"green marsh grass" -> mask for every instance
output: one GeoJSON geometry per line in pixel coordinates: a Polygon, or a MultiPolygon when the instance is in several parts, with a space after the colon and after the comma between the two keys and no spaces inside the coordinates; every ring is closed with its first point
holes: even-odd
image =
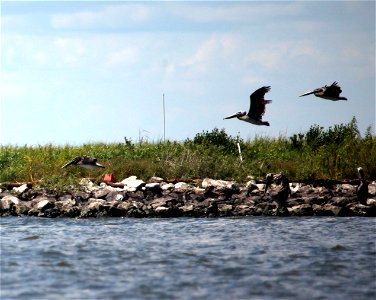
{"type": "Polygon", "coordinates": [[[358,132],[356,118],[349,123],[337,125],[326,130],[316,125],[312,126],[308,132],[296,134],[290,137],[257,137],[251,140],[245,140],[227,135],[224,129],[215,129],[197,134],[194,139],[187,139],[183,142],[169,141],[130,143],[90,143],[77,146],[66,145],[12,146],[0,146],[0,182],[23,182],[28,181],[37,182],[41,185],[63,189],[68,186],[76,186],[82,177],[89,177],[101,180],[106,173],[113,173],[118,181],[133,175],[145,180],[155,175],[166,179],[185,178],[203,178],[208,177],[216,179],[233,180],[243,183],[247,181],[248,175],[262,180],[267,173],[284,171],[292,181],[319,179],[351,180],[357,178],[356,167],[362,166],[368,178],[376,179],[376,139],[369,128],[362,138],[358,132]],[[92,171],[71,166],[62,170],[63,165],[74,157],[84,155],[96,157],[107,168],[92,171]],[[239,159],[237,143],[241,145],[243,161],[239,159]]]}

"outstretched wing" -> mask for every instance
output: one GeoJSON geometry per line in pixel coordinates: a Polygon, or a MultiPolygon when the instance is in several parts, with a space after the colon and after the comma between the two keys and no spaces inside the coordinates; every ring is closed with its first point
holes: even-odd
{"type": "Polygon", "coordinates": [[[334,82],[331,86],[327,87],[326,88],[325,93],[324,91],[324,96],[339,97],[339,96],[342,91],[340,87],[337,82],[334,82]]]}
{"type": "Polygon", "coordinates": [[[63,166],[61,167],[64,168],[65,168],[69,166],[69,165],[76,164],[81,160],[81,157],[75,157],[75,158],[71,160],[71,161],[67,163],[63,166]]]}
{"type": "Polygon", "coordinates": [[[271,102],[271,100],[265,100],[264,97],[266,93],[270,91],[270,86],[265,86],[260,88],[254,92],[250,95],[250,108],[248,114],[251,118],[260,119],[261,119],[265,112],[265,106],[266,104],[271,102]]]}

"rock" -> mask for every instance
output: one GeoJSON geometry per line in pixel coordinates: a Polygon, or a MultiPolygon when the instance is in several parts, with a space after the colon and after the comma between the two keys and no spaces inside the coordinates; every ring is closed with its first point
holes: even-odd
{"type": "Polygon", "coordinates": [[[36,203],[33,208],[37,209],[41,211],[43,211],[47,209],[52,208],[55,206],[54,203],[47,199],[43,199],[45,200],[42,200],[36,203]]]}
{"type": "Polygon", "coordinates": [[[304,199],[303,200],[305,204],[308,204],[312,206],[314,204],[322,205],[328,202],[330,199],[324,196],[323,198],[322,196],[316,197],[311,197],[311,196],[304,199]]]}
{"type": "Polygon", "coordinates": [[[202,187],[205,188],[212,186],[212,187],[219,188],[236,189],[237,187],[235,181],[234,181],[214,180],[209,178],[205,178],[202,183],[202,187]]]}
{"type": "Polygon", "coordinates": [[[124,190],[131,191],[135,191],[139,189],[144,186],[145,186],[145,182],[142,180],[137,179],[137,177],[135,176],[131,176],[120,182],[123,184],[124,184],[124,190]]]}
{"type": "Polygon", "coordinates": [[[376,196],[376,184],[374,183],[370,184],[368,186],[368,192],[372,197],[376,196]]]}
{"type": "Polygon", "coordinates": [[[234,214],[238,216],[245,216],[251,214],[251,207],[248,205],[238,205],[234,207],[234,214]]]}
{"type": "Polygon", "coordinates": [[[25,192],[28,188],[28,185],[26,184],[21,185],[20,187],[16,187],[12,189],[17,193],[21,193],[25,192]]]}
{"type": "Polygon", "coordinates": [[[70,194],[66,194],[59,196],[57,200],[58,201],[67,201],[73,199],[73,196],[70,194]]]}
{"type": "Polygon", "coordinates": [[[306,185],[302,184],[297,192],[303,194],[312,194],[316,192],[315,188],[314,188],[310,185],[306,185]]]}
{"type": "Polygon", "coordinates": [[[81,180],[79,184],[84,187],[88,189],[88,191],[91,191],[96,188],[95,187],[94,183],[90,180],[86,178],[85,178],[81,179],[81,180]]]}
{"type": "Polygon", "coordinates": [[[81,209],[80,218],[85,218],[96,217],[103,216],[101,217],[107,216],[107,212],[105,207],[103,206],[106,202],[105,200],[101,199],[90,198],[88,201],[87,205],[85,206],[81,209]]]}
{"type": "Polygon", "coordinates": [[[218,204],[218,209],[220,216],[228,216],[232,215],[233,205],[229,204],[222,203],[224,204],[218,204]]]}
{"type": "Polygon", "coordinates": [[[259,190],[258,186],[254,180],[251,180],[246,183],[246,191],[247,195],[249,195],[254,191],[259,191],[259,190]]]}
{"type": "Polygon", "coordinates": [[[105,188],[95,190],[93,193],[94,198],[101,199],[105,199],[106,197],[111,191],[109,188],[105,187],[105,188]]]}
{"type": "Polygon", "coordinates": [[[329,202],[330,204],[341,207],[345,207],[351,202],[353,202],[353,199],[349,199],[348,197],[333,197],[329,202]]]}
{"type": "MultiPolygon", "coordinates": [[[[160,182],[150,182],[146,184],[134,175],[122,181],[126,183],[110,185],[103,183],[99,186],[83,180],[84,191],[68,191],[62,194],[46,189],[30,188],[23,191],[5,190],[0,193],[0,215],[25,215],[47,217],[149,217],[208,217],[258,215],[273,216],[308,216],[315,215],[338,216],[376,216],[376,201],[375,196],[360,205],[353,186],[348,184],[338,185],[330,190],[326,186],[314,186],[295,183],[289,185],[293,191],[293,195],[282,205],[275,206],[273,193],[263,194],[264,185],[257,184],[252,180],[245,185],[239,186],[232,181],[204,179],[202,187],[190,186],[183,181],[176,184],[165,184],[162,178],[153,180],[160,182]],[[19,193],[16,198],[13,193],[19,193]]],[[[369,190],[370,197],[376,184],[372,183],[369,190]]]]}
{"type": "Polygon", "coordinates": [[[14,205],[16,205],[20,203],[20,201],[17,197],[10,195],[6,195],[8,196],[4,196],[0,201],[0,214],[3,213],[11,213],[11,211],[14,205]]]}
{"type": "Polygon", "coordinates": [[[301,204],[301,205],[290,207],[292,208],[287,208],[287,209],[291,216],[312,216],[314,213],[312,206],[308,204],[301,204]]]}
{"type": "Polygon", "coordinates": [[[159,197],[162,196],[162,189],[160,184],[158,183],[147,183],[144,188],[147,193],[150,193],[149,196],[150,194],[149,198],[153,198],[154,195],[159,196],[159,197]]]}
{"type": "Polygon", "coordinates": [[[129,198],[127,192],[123,190],[124,191],[112,191],[107,194],[105,198],[105,200],[110,201],[123,201],[128,199],[129,198]]]}
{"type": "Polygon", "coordinates": [[[159,207],[167,207],[169,206],[168,201],[170,201],[166,198],[162,197],[160,198],[158,198],[151,201],[151,202],[147,205],[151,208],[155,210],[156,209],[159,207]]]}
{"type": "Polygon", "coordinates": [[[179,182],[175,184],[174,187],[176,189],[184,189],[182,190],[187,189],[189,188],[189,185],[187,183],[183,182],[179,182]]]}
{"type": "Polygon", "coordinates": [[[31,207],[31,202],[21,201],[13,207],[14,211],[17,216],[28,215],[28,214],[32,207],[31,207]]]}
{"type": "Polygon", "coordinates": [[[371,206],[360,204],[353,204],[355,203],[348,205],[349,210],[353,213],[354,216],[360,216],[375,217],[376,215],[376,206],[371,206]]]}
{"type": "Polygon", "coordinates": [[[290,185],[291,193],[293,194],[298,192],[302,185],[301,183],[297,183],[293,182],[295,183],[290,183],[290,185]]]}
{"type": "Polygon", "coordinates": [[[337,189],[342,189],[340,190],[346,191],[355,192],[355,188],[356,190],[355,186],[354,186],[350,184],[339,184],[338,186],[337,184],[337,189]]]}
{"type": "Polygon", "coordinates": [[[195,208],[193,204],[188,204],[181,206],[178,208],[182,211],[183,215],[188,216],[192,216],[193,213],[195,208]]]}
{"type": "Polygon", "coordinates": [[[336,206],[331,204],[327,204],[323,206],[322,209],[324,211],[324,215],[331,216],[329,215],[337,216],[341,216],[352,215],[349,210],[348,208],[344,207],[336,206]]]}
{"type": "Polygon", "coordinates": [[[168,184],[162,184],[161,187],[162,191],[173,190],[175,187],[175,185],[171,183],[166,183],[168,184]]]}
{"type": "Polygon", "coordinates": [[[150,183],[161,183],[165,180],[164,179],[160,177],[156,177],[155,176],[151,177],[148,181],[150,183]]]}

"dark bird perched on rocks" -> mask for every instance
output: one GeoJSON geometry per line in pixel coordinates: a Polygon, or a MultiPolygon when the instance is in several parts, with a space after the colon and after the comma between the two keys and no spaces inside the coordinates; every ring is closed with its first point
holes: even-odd
{"type": "Polygon", "coordinates": [[[64,168],[65,168],[69,166],[70,165],[74,165],[88,169],[94,169],[101,168],[105,168],[104,166],[98,163],[96,158],[85,156],[81,157],[76,157],[72,160],[63,166],[61,167],[64,168]]]}
{"type": "Polygon", "coordinates": [[[368,183],[366,179],[365,181],[365,176],[363,168],[359,167],[357,169],[360,183],[356,189],[356,192],[358,200],[360,203],[365,205],[367,204],[368,194],[368,183]]]}
{"type": "Polygon", "coordinates": [[[270,86],[265,86],[258,89],[250,95],[250,108],[248,113],[244,112],[237,112],[236,114],[223,118],[226,119],[237,118],[240,120],[256,125],[261,125],[270,126],[269,122],[265,121],[262,121],[262,117],[265,112],[265,108],[266,104],[272,103],[272,100],[265,100],[264,97],[266,93],[270,91],[270,86]]]}
{"type": "Polygon", "coordinates": [[[289,186],[289,181],[286,175],[281,172],[281,173],[276,174],[268,173],[266,177],[266,183],[264,192],[264,196],[271,185],[273,182],[278,185],[277,190],[276,192],[271,194],[271,198],[276,202],[277,202],[278,206],[285,206],[288,198],[291,194],[290,185],[289,186]]]}
{"type": "Polygon", "coordinates": [[[339,96],[342,91],[340,87],[337,82],[334,82],[333,84],[329,86],[325,85],[324,87],[313,89],[315,90],[300,95],[300,97],[308,95],[313,94],[317,97],[323,98],[324,99],[335,101],[342,100],[347,100],[347,98],[345,97],[339,96]]]}

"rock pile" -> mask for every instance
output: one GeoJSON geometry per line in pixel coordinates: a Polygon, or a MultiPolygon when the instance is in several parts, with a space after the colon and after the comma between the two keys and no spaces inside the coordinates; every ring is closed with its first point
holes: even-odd
{"type": "Polygon", "coordinates": [[[222,217],[256,215],[277,216],[357,216],[376,217],[376,182],[371,182],[368,187],[369,197],[366,203],[361,204],[358,200],[356,194],[356,186],[351,184],[337,184],[329,187],[298,183],[290,183],[291,195],[282,207],[273,201],[272,192],[277,187],[272,185],[269,193],[264,194],[265,184],[251,181],[244,185],[240,185],[232,181],[206,179],[194,182],[183,182],[167,183],[162,178],[154,177],[145,182],[132,176],[117,184],[102,182],[99,186],[88,180],[82,180],[80,189],[76,189],[62,193],[44,189],[32,188],[26,185],[11,189],[0,190],[0,216],[75,217],[81,218],[98,217],[222,217]]]}

